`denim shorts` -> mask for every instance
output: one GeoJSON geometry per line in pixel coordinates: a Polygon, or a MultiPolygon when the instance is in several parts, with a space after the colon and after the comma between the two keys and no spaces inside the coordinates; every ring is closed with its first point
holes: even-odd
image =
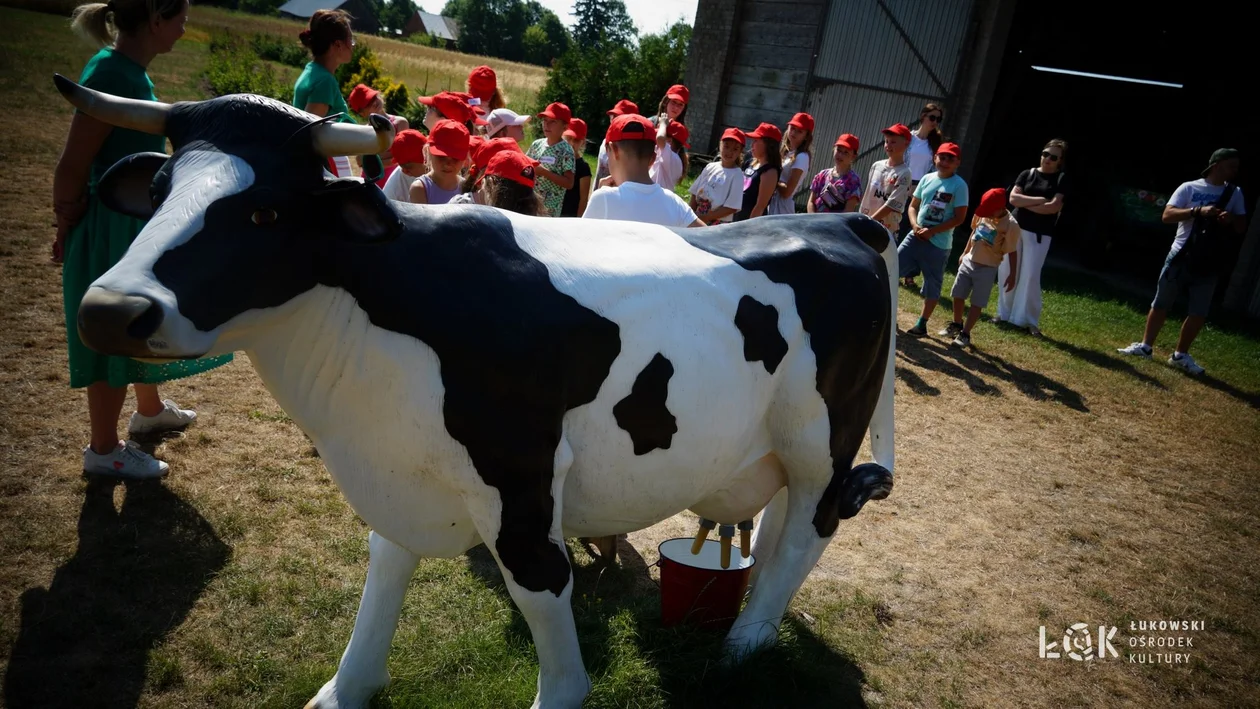
{"type": "Polygon", "coordinates": [[[923,276],[922,297],[926,300],[935,300],[940,298],[943,281],[944,269],[950,251],[941,249],[926,241],[907,235],[898,246],[899,272],[902,276],[919,271],[923,276]]]}
{"type": "Polygon", "coordinates": [[[1184,263],[1172,263],[1177,252],[1172,252],[1166,259],[1158,280],[1155,298],[1151,305],[1152,309],[1167,310],[1173,306],[1183,291],[1188,292],[1188,315],[1206,317],[1209,311],[1218,279],[1216,275],[1195,275],[1190,273],[1184,263]]]}

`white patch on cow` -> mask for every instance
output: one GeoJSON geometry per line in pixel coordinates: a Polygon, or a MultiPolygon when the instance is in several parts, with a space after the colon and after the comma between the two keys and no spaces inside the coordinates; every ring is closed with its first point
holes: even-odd
{"type": "Polygon", "coordinates": [[[160,328],[148,338],[148,346],[155,354],[173,357],[202,354],[209,350],[217,338],[216,333],[200,331],[179,312],[179,305],[173,292],[158,281],[153,272],[154,265],[163,254],[189,241],[203,231],[206,209],[217,200],[247,190],[255,180],[253,169],[242,158],[216,151],[193,150],[179,155],[171,173],[172,179],[169,193],[152,218],[144,227],[122,259],[91,285],[120,293],[145,296],[158,303],[163,309],[164,318],[160,328]]]}

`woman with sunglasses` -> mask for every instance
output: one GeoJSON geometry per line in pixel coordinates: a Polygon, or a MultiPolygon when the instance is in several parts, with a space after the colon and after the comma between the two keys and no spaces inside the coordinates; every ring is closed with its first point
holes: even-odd
{"type": "MultiPolygon", "coordinates": [[[[321,117],[341,113],[339,121],[354,123],[335,74],[337,68],[351,60],[355,43],[351,27],[351,16],[343,10],[317,10],[310,18],[308,28],[299,33],[300,42],[311,52],[312,57],[295,83],[293,106],[321,117]]],[[[352,175],[349,159],[345,157],[329,158],[329,169],[335,176],[348,177],[352,175]]]]}
{"type": "MultiPolygon", "coordinates": [[[[998,321],[1006,321],[1020,327],[1026,327],[1031,335],[1040,336],[1039,322],[1042,306],[1040,279],[1042,270],[1068,190],[1068,182],[1063,172],[1067,143],[1057,138],[1048,142],[1042,150],[1038,167],[1022,171],[1016,180],[1008,201],[1014,208],[1014,218],[1022,233],[1017,247],[1018,261],[1015,288],[1011,291],[999,290],[998,321]]],[[[1002,283],[1009,275],[1009,262],[1005,260],[999,270],[999,279],[1002,283]]]]}
{"type": "MultiPolygon", "coordinates": [[[[911,172],[911,194],[916,189],[921,179],[926,175],[934,171],[934,157],[937,150],[944,141],[939,127],[943,121],[943,108],[937,103],[926,103],[921,110],[918,129],[911,134],[911,142],[906,154],[906,162],[911,172]]],[[[916,288],[915,277],[917,272],[903,274],[903,282],[907,287],[916,288]]],[[[904,214],[900,226],[900,234],[906,234],[910,228],[908,209],[904,214]]]]}

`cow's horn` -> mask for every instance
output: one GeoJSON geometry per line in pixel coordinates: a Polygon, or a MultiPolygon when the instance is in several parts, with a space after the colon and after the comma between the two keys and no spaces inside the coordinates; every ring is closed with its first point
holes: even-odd
{"type": "Polygon", "coordinates": [[[326,123],[315,126],[312,130],[312,139],[315,150],[325,157],[380,154],[389,150],[394,138],[393,124],[387,117],[373,113],[369,118],[370,126],[362,126],[343,123],[326,123]]]}
{"type": "Polygon", "coordinates": [[[119,97],[103,93],[81,86],[61,75],[55,73],[54,81],[58,90],[71,104],[91,117],[111,125],[157,135],[165,135],[166,121],[171,109],[170,104],[119,97]]]}

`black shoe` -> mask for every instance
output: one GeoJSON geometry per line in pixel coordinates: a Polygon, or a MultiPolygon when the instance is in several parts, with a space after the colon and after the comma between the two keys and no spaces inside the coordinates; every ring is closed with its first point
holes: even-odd
{"type": "Polygon", "coordinates": [[[919,323],[907,331],[907,335],[918,338],[926,337],[928,334],[925,324],[919,323]]]}
{"type": "Polygon", "coordinates": [[[969,333],[963,332],[959,332],[952,342],[952,345],[963,348],[971,347],[971,338],[969,333]]]}
{"type": "Polygon", "coordinates": [[[957,335],[962,331],[963,325],[960,323],[951,321],[944,330],[942,330],[937,334],[943,337],[952,338],[957,335]]]}

